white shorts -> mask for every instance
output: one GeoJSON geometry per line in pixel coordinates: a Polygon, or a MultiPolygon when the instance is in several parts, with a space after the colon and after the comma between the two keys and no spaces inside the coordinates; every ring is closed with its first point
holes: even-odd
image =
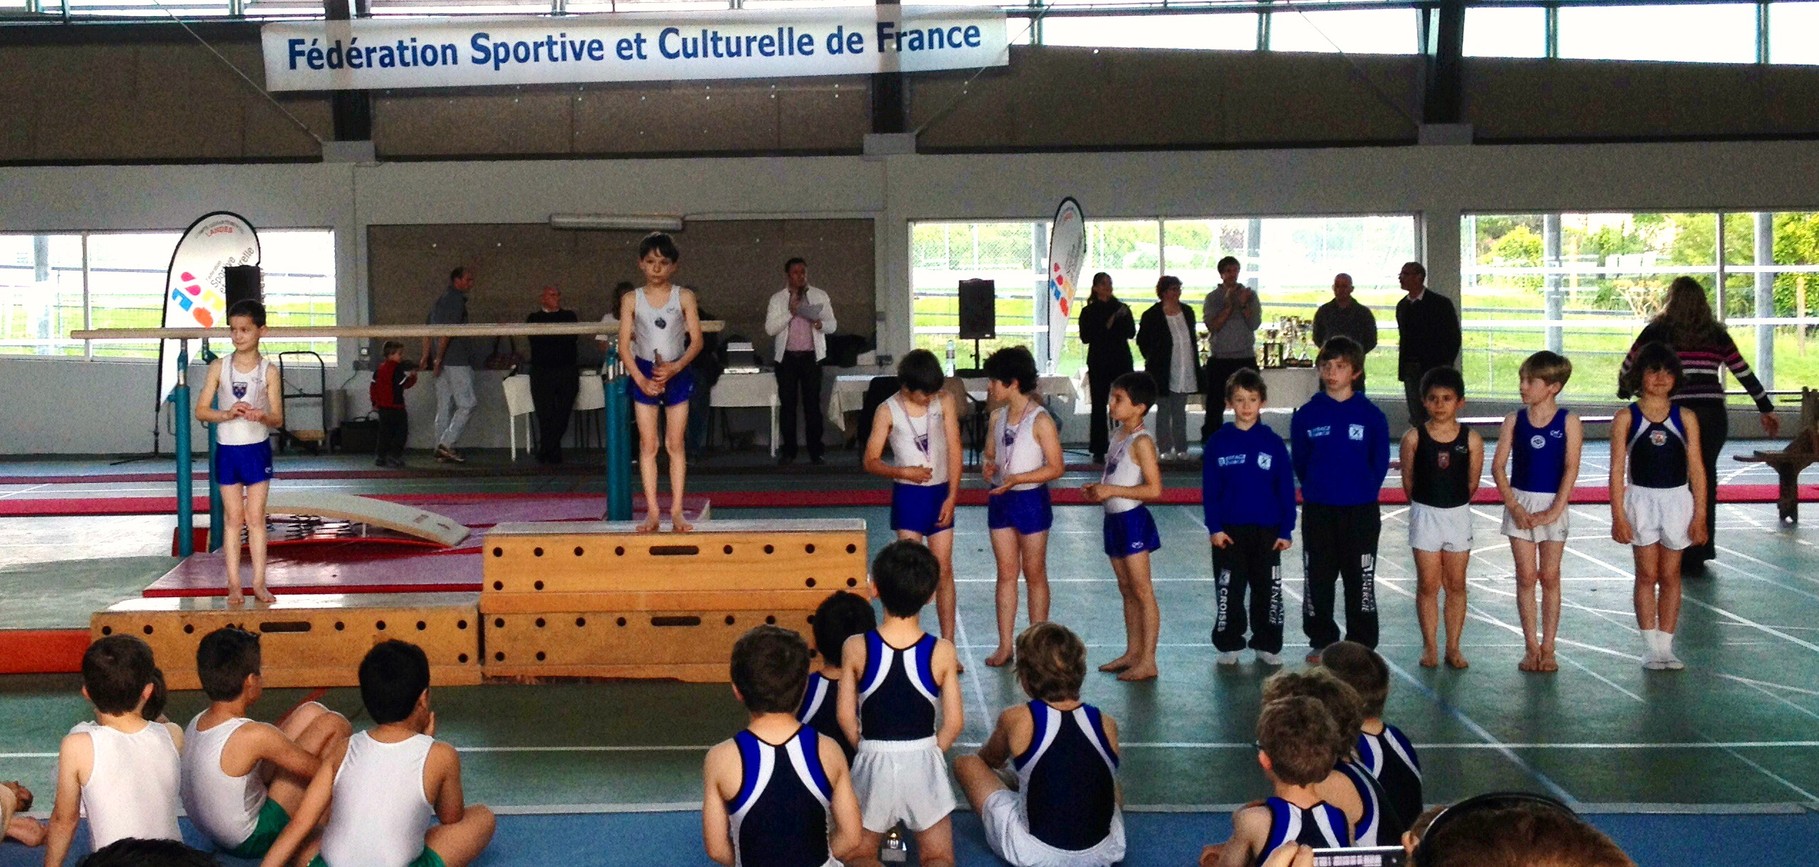
{"type": "MultiPolygon", "coordinates": [[[[1563,510],[1560,517],[1554,522],[1524,530],[1516,526],[1511,513],[1506,509],[1500,532],[1506,536],[1538,544],[1548,542],[1564,543],[1568,540],[1569,527],[1568,512],[1563,510]]],[[[1514,498],[1520,507],[1532,515],[1544,512],[1553,505],[1556,494],[1552,492],[1544,493],[1513,489],[1514,498]]]]}
{"type": "Polygon", "coordinates": [[[901,820],[911,832],[925,831],[945,818],[957,807],[944,756],[933,737],[909,741],[860,740],[851,769],[854,788],[862,809],[862,825],[868,832],[885,833],[901,820]]]}
{"type": "Polygon", "coordinates": [[[1473,539],[1472,516],[1469,504],[1450,508],[1435,507],[1412,502],[1409,517],[1409,535],[1411,548],[1419,551],[1440,552],[1471,552],[1473,539]]]}
{"type": "Polygon", "coordinates": [[[1126,847],[1121,811],[1114,810],[1108,835],[1088,850],[1064,850],[1053,847],[1030,834],[1022,800],[1016,792],[1000,789],[987,798],[980,813],[980,817],[988,844],[995,854],[1016,867],[1097,867],[1114,864],[1124,859],[1126,847]]]}
{"type": "Polygon", "coordinates": [[[1624,506],[1633,531],[1632,546],[1639,547],[1658,544],[1670,550],[1683,550],[1690,545],[1689,531],[1692,519],[1694,500],[1690,488],[1686,486],[1675,488],[1654,488],[1632,485],[1626,488],[1624,506]]]}

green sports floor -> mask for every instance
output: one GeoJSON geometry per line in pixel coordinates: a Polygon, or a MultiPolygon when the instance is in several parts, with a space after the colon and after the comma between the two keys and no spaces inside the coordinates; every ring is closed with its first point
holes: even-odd
{"type": "MultiPolygon", "coordinates": [[[[1383,654],[1394,672],[1387,718],[1408,732],[1420,751],[1430,803],[1501,789],[1541,790],[1594,813],[1785,814],[1804,816],[1805,839],[1813,840],[1819,775],[1819,532],[1778,522],[1773,504],[1724,504],[1718,510],[1720,555],[1704,577],[1688,578],[1677,648],[1688,667],[1684,672],[1644,672],[1630,603],[1630,553],[1609,538],[1607,507],[1573,508],[1557,675],[1522,674],[1510,557],[1495,507],[1478,507],[1464,647],[1470,670],[1421,669],[1405,508],[1386,506],[1377,579],[1383,654]]],[[[702,751],[743,725],[743,713],[725,686],[639,682],[500,685],[435,690],[440,737],[461,748],[468,797],[518,814],[696,810],[702,751]]],[[[1120,722],[1125,798],[1131,811],[1215,815],[1268,792],[1251,745],[1260,683],[1272,671],[1247,659],[1235,668],[1213,665],[1210,565],[1198,507],[1167,506],[1156,509],[1164,546],[1152,565],[1162,614],[1159,680],[1137,685],[1089,674],[1084,696],[1120,722]]],[[[170,516],[0,518],[0,628],[81,628],[92,610],[133,594],[170,567],[170,516]]],[[[956,561],[966,723],[959,750],[982,741],[999,709],[1022,699],[1011,673],[979,662],[993,647],[993,567],[981,508],[963,508],[957,518],[956,561]]],[[[1097,508],[1059,506],[1050,545],[1053,618],[1083,635],[1095,664],[1119,653],[1123,640],[1117,592],[1101,549],[1097,508]]],[[[0,676],[0,778],[22,778],[49,804],[58,738],[86,711],[73,676],[0,676]]],[[[347,470],[350,478],[293,482],[351,493],[591,490],[599,477],[579,470],[551,476],[503,469],[424,470],[392,478],[351,478],[368,464],[346,457],[286,458],[288,466],[347,470]]],[[[0,497],[168,494],[169,482],[109,482],[104,461],[0,463],[0,497]],[[31,482],[32,477],[97,476],[83,483],[31,482]]],[[[826,490],[869,486],[838,452],[827,469],[778,471],[728,459],[699,467],[696,488],[748,490],[809,483],[826,490]]],[[[1298,617],[1301,589],[1298,541],[1283,558],[1289,668],[1300,667],[1298,617]]],[[[890,540],[887,508],[794,508],[785,517],[862,517],[875,548],[890,540]]],[[[184,721],[204,704],[199,693],[176,693],[168,715],[184,721]]],[[[357,692],[339,688],[322,700],[359,721],[357,692]]],[[[269,692],[262,710],[276,716],[305,695],[301,690],[269,692]]],[[[1167,473],[1169,487],[1198,487],[1198,468],[1167,473]]],[[[1604,472],[1592,448],[1583,475],[1589,483],[1604,472]]],[[[1765,482],[1740,465],[1724,481],[1765,482]]],[[[753,510],[714,509],[720,518],[761,517],[753,510]]],[[[1208,842],[1230,826],[1207,820],[1208,842]]],[[[1062,485],[1088,480],[1072,472],[1062,485]]]]}

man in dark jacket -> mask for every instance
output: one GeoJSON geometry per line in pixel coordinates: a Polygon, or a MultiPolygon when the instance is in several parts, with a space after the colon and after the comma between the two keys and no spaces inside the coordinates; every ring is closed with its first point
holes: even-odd
{"type": "Polygon", "coordinates": [[[1103,463],[1109,442],[1107,414],[1111,384],[1116,378],[1134,369],[1129,343],[1136,335],[1135,318],[1130,307],[1114,297],[1111,277],[1105,271],[1094,274],[1091,295],[1079,314],[1078,323],[1081,340],[1088,345],[1087,365],[1092,404],[1089,443],[1093,463],[1103,463]]]}
{"type": "Polygon", "coordinates": [[[1422,376],[1431,369],[1454,366],[1461,347],[1461,326],[1455,306],[1447,297],[1426,288],[1426,268],[1419,262],[1407,262],[1399,273],[1400,286],[1408,295],[1398,302],[1396,312],[1400,343],[1398,377],[1404,383],[1411,426],[1423,424],[1428,417],[1418,389],[1422,376]]]}
{"type": "MultiPolygon", "coordinates": [[[[565,335],[529,336],[531,385],[533,401],[539,424],[537,459],[542,464],[561,463],[561,443],[569,425],[579,386],[578,337],[565,335]]],[[[561,291],[556,286],[545,286],[540,293],[540,307],[525,318],[527,323],[572,323],[579,320],[576,312],[561,307],[561,291]]]]}

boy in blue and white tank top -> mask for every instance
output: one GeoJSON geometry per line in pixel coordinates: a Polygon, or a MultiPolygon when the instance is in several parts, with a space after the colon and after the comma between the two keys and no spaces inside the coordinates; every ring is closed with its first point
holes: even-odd
{"type": "Polygon", "coordinates": [[[935,598],[941,636],[951,641],[955,639],[956,599],[953,569],[953,518],[964,467],[959,425],[960,412],[952,395],[944,390],[945,377],[939,360],[928,350],[911,350],[898,365],[900,390],[878,406],[862,463],[867,473],[892,479],[891,526],[898,538],[926,543],[941,565],[941,576],[935,598]],[[884,461],[884,446],[890,446],[892,462],[884,461]]]}
{"type": "Polygon", "coordinates": [[[808,647],[797,633],[774,626],[757,626],[739,639],[731,654],[733,689],[751,716],[747,727],[711,749],[704,762],[703,836],[707,855],[719,863],[754,867],[829,867],[859,854],[860,816],[845,757],[836,741],[797,720],[792,711],[802,698],[809,661],[808,647]]]}
{"type": "Polygon", "coordinates": [[[1509,414],[1503,421],[1491,470],[1506,508],[1501,530],[1510,540],[1516,571],[1518,612],[1525,639],[1525,652],[1518,669],[1528,672],[1556,673],[1555,644],[1561,610],[1561,565],[1568,534],[1570,496],[1578,475],[1583,429],[1577,414],[1558,406],[1556,398],[1572,374],[1571,360],[1550,351],[1538,351],[1525,360],[1520,369],[1520,395],[1525,408],[1509,414]],[[1536,587],[1540,588],[1539,611],[1536,600],[1536,587]]]}
{"type": "Polygon", "coordinates": [[[661,526],[657,495],[657,462],[659,413],[666,428],[663,445],[669,456],[672,529],[681,533],[692,529],[683,514],[686,470],[686,439],[689,403],[695,384],[689,365],[702,349],[703,341],[694,292],[672,283],[680,253],[670,235],[656,231],[640,242],[638,264],[647,281],[644,287],[627,293],[620,303],[618,350],[633,401],[640,442],[639,465],[648,514],[638,531],[653,532],[661,526]]]}
{"type": "Polygon", "coordinates": [[[1086,647],[1079,637],[1058,623],[1040,623],[1027,628],[1015,641],[1018,681],[1030,701],[1006,709],[978,753],[957,758],[954,771],[984,828],[989,847],[1001,858],[1018,867],[1113,865],[1125,856],[1125,841],[1117,776],[1120,759],[1116,721],[1079,697],[1086,670],[1086,647]],[[1015,791],[1008,788],[996,771],[1009,764],[1020,781],[1015,791]]]}
{"type": "Polygon", "coordinates": [[[1683,549],[1707,538],[1705,469],[1700,453],[1700,430],[1696,416],[1671,403],[1669,398],[1682,376],[1678,355],[1663,343],[1649,343],[1637,352],[1627,385],[1640,398],[1612,419],[1610,488],[1613,540],[1635,547],[1636,617],[1646,643],[1642,666],[1651,670],[1679,670],[1685,666],[1671,651],[1681,603],[1680,568],[1683,549]]]}
{"type": "Polygon", "coordinates": [[[1161,549],[1156,523],[1144,502],[1161,497],[1157,451],[1150,433],[1142,425],[1156,397],[1156,385],[1146,372],[1132,372],[1120,376],[1111,384],[1108,413],[1117,427],[1111,436],[1100,482],[1086,484],[1081,490],[1087,501],[1101,503],[1105,511],[1103,525],[1104,550],[1111,563],[1121,594],[1127,628],[1125,653],[1099,667],[1101,671],[1116,672],[1121,681],[1139,681],[1157,678],[1156,646],[1159,630],[1159,612],[1151,579],[1150,552],[1161,549]]]}
{"type": "Polygon", "coordinates": [[[212,470],[222,495],[224,524],[222,536],[228,583],[227,604],[241,604],[240,535],[244,527],[252,566],[252,587],[256,599],[262,603],[275,600],[266,586],[267,531],[265,506],[272,472],[271,431],[283,425],[281,381],[276,366],[266,361],[258,350],[266,329],[266,310],[260,301],[248,299],[236,303],[227,313],[234,353],[211,364],[195,410],[197,420],[216,424],[218,445],[212,470]]]}
{"type": "Polygon", "coordinates": [[[1256,867],[1281,845],[1306,845],[1318,848],[1339,848],[1354,845],[1345,814],[1324,800],[1315,788],[1334,768],[1338,727],[1329,711],[1317,700],[1303,695],[1268,701],[1260,712],[1257,727],[1258,760],[1274,791],[1261,805],[1242,808],[1233,814],[1233,835],[1225,842],[1206,847],[1198,863],[1207,867],[1256,867]]]}
{"type": "Polygon", "coordinates": [[[1028,582],[1028,614],[1030,624],[1048,620],[1049,592],[1046,565],[1048,534],[1053,518],[1048,482],[1060,477],[1065,469],[1057,427],[1034,395],[1038,382],[1035,360],[1027,348],[1013,345],[996,351],[985,360],[989,404],[1002,407],[993,413],[982,463],[985,480],[990,487],[987,518],[996,566],[996,614],[998,646],[986,660],[987,666],[1001,666],[1011,661],[1019,574],[1028,582]]]}
{"type": "Polygon", "coordinates": [[[871,583],[886,613],[878,629],[849,638],[842,650],[843,662],[838,712],[841,729],[858,746],[851,772],[861,806],[862,840],[858,849],[868,860],[876,854],[885,834],[901,821],[913,834],[924,865],[953,865],[954,855],[950,817],[955,804],[944,755],[962,730],[964,721],[954,645],[922,631],[918,619],[938,584],[938,564],[924,545],[901,539],[884,547],[872,562],[871,583]]]}
{"type": "Polygon", "coordinates": [[[838,743],[849,764],[855,755],[855,747],[842,730],[838,718],[838,694],[844,658],[843,653],[845,643],[849,638],[874,630],[877,626],[876,614],[868,601],[853,592],[836,591],[821,602],[813,616],[812,629],[820,666],[810,673],[796,714],[797,718],[838,743]]]}

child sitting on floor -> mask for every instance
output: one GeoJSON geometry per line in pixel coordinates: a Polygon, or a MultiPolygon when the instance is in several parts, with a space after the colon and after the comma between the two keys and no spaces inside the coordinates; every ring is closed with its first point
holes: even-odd
{"type": "Polygon", "coordinates": [[[821,664],[818,669],[810,672],[797,715],[797,719],[836,741],[850,766],[856,749],[841,728],[838,717],[838,694],[842,668],[844,643],[851,637],[869,632],[877,627],[876,615],[870,603],[856,594],[846,591],[835,591],[819,605],[814,615],[812,627],[821,664]]]}
{"type": "Polygon", "coordinates": [[[1201,867],[1254,867],[1283,845],[1305,845],[1317,848],[1343,848],[1352,844],[1345,814],[1322,798],[1317,785],[1330,774],[1336,759],[1337,725],[1320,701],[1304,696],[1291,696],[1264,703],[1257,724],[1257,759],[1274,790],[1261,804],[1238,809],[1232,816],[1233,834],[1227,841],[1206,847],[1200,858],[1201,867]]]}
{"type": "Polygon", "coordinates": [[[1016,670],[1020,686],[1031,701],[1003,710],[990,737],[976,754],[960,757],[954,772],[984,827],[988,845],[999,857],[1019,867],[1043,865],[1111,865],[1123,859],[1126,850],[1117,777],[1119,758],[1116,722],[1079,698],[1086,669],[1086,647],[1079,637],[1061,625],[1049,622],[1029,626],[1016,640],[1016,670]],[[997,772],[1008,763],[1016,770],[1017,788],[1008,788],[997,772]]]}
{"type": "Polygon", "coordinates": [[[1382,720],[1389,689],[1389,669],[1383,659],[1372,650],[1354,642],[1342,641],[1329,646],[1322,653],[1321,665],[1359,693],[1363,718],[1357,744],[1357,763],[1380,783],[1391,807],[1399,818],[1418,817],[1423,811],[1422,777],[1419,760],[1412,742],[1398,729],[1382,720]]]}

